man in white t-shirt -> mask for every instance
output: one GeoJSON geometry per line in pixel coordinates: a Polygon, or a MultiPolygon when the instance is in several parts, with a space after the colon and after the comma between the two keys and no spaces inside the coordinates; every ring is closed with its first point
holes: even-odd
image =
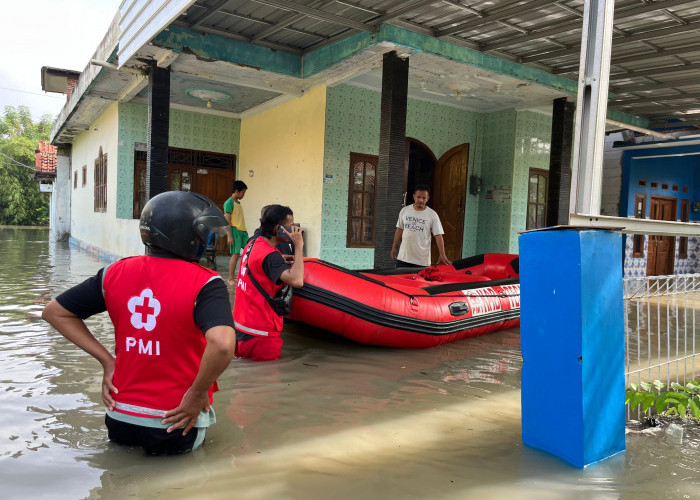
{"type": "Polygon", "coordinates": [[[443,235],[444,231],[438,216],[436,212],[427,206],[429,198],[429,188],[424,185],[417,185],[413,194],[414,204],[404,207],[400,212],[391,252],[392,259],[396,259],[396,267],[425,267],[431,265],[431,235],[434,235],[439,253],[439,259],[438,263],[451,264],[445,253],[443,235]]]}

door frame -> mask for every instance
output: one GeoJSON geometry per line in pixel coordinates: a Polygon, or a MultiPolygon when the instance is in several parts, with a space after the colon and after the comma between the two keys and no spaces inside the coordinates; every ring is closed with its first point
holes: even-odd
{"type": "MultiPolygon", "coordinates": [[[[649,220],[663,220],[676,221],[678,213],[678,198],[665,196],[649,195],[649,220]],[[652,208],[654,200],[670,201],[672,205],[671,211],[672,215],[672,219],[652,219],[652,208]]],[[[649,254],[652,242],[652,238],[667,238],[670,243],[670,249],[667,263],[670,267],[670,273],[673,273],[675,266],[675,261],[676,239],[674,236],[663,236],[649,235],[648,238],[647,254],[646,252],[647,263],[646,276],[655,276],[658,274],[650,274],[649,263],[649,254]]],[[[655,251],[655,259],[657,258],[656,249],[655,251]]]]}
{"type": "MultiPolygon", "coordinates": [[[[402,206],[407,206],[405,202],[408,198],[410,200],[409,196],[408,189],[408,181],[410,157],[410,149],[411,143],[416,143],[429,153],[432,158],[433,163],[433,167],[431,170],[430,188],[432,193],[433,185],[433,171],[437,164],[438,160],[431,148],[421,141],[417,139],[406,136],[406,143],[405,160],[403,176],[403,188],[404,192],[402,206]]],[[[427,206],[431,206],[430,199],[427,206]]]]}
{"type": "MultiPolygon", "coordinates": [[[[470,165],[469,158],[471,147],[470,143],[464,142],[451,148],[440,156],[431,172],[431,187],[436,196],[439,194],[440,187],[436,187],[435,175],[443,159],[448,158],[461,149],[465,149],[465,169],[463,189],[463,197],[460,198],[461,212],[461,222],[459,225],[459,236],[456,240],[459,244],[459,250],[456,259],[461,259],[464,249],[464,234],[465,228],[466,206],[468,198],[468,193],[467,191],[470,165]]],[[[431,244],[436,249],[434,238],[431,244]]],[[[441,222],[446,218],[441,217],[441,222]]],[[[435,254],[432,260],[436,260],[435,254]]]]}

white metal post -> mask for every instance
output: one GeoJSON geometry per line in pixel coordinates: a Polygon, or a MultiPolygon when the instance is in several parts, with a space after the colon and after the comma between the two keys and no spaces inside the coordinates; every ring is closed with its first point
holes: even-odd
{"type": "Polygon", "coordinates": [[[570,203],[570,213],[596,215],[600,214],[603,154],[609,82],[609,76],[614,8],[614,0],[585,0],[584,5],[584,14],[582,34],[577,103],[574,128],[574,148],[572,158],[572,179],[570,203]]]}

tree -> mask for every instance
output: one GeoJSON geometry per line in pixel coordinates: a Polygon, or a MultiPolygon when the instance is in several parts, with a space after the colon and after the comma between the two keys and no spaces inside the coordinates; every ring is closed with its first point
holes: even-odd
{"type": "Polygon", "coordinates": [[[36,150],[39,140],[48,140],[54,119],[49,115],[44,115],[36,124],[32,119],[29,108],[25,106],[6,106],[0,122],[0,191],[0,224],[13,225],[47,225],[49,217],[48,196],[40,193],[38,183],[33,176],[36,150]]]}

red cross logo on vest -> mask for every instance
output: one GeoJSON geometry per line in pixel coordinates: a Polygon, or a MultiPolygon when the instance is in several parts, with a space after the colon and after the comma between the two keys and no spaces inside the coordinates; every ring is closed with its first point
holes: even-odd
{"type": "Polygon", "coordinates": [[[247,265],[246,265],[248,258],[249,252],[246,252],[242,254],[240,266],[239,269],[239,278],[241,278],[246,275],[247,265]]]}
{"type": "Polygon", "coordinates": [[[161,308],[160,302],[153,296],[152,290],[147,288],[143,290],[139,296],[131,297],[128,302],[128,309],[131,313],[131,323],[135,329],[139,329],[143,328],[147,331],[152,331],[156,325],[156,317],[159,315],[161,308]]]}

